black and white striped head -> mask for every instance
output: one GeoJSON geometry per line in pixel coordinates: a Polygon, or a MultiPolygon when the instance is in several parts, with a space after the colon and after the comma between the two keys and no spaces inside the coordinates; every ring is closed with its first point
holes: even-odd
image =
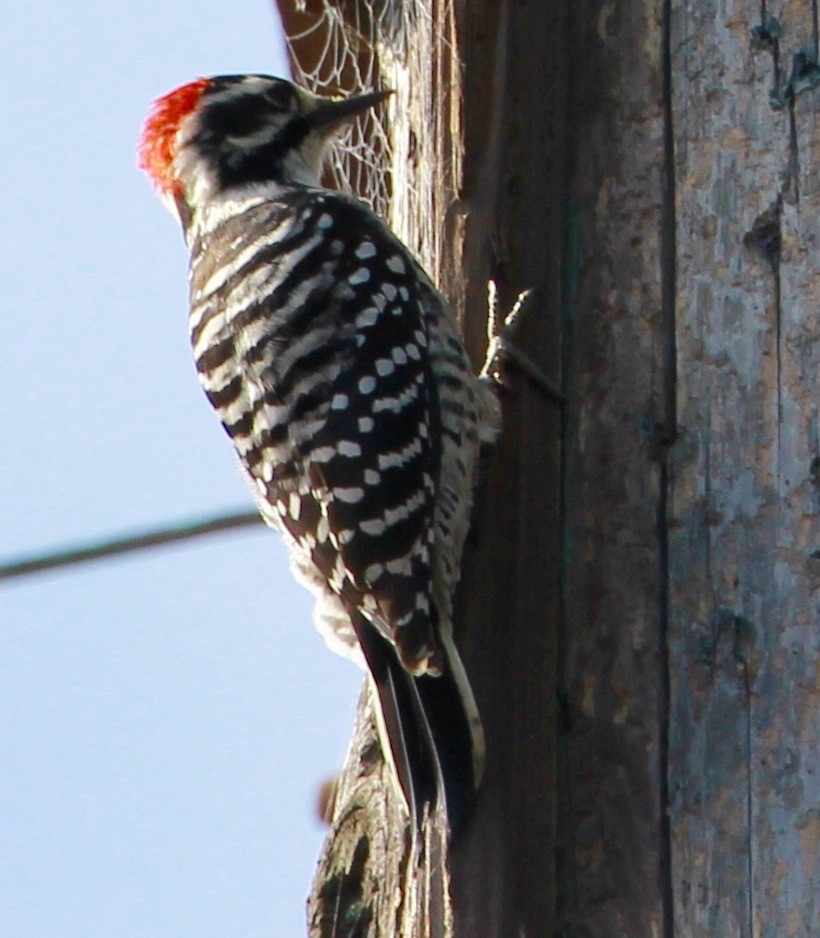
{"type": "Polygon", "coordinates": [[[343,99],[321,98],[282,79],[264,75],[206,77],[187,84],[156,101],[144,127],[139,150],[139,166],[148,173],[158,190],[186,218],[196,206],[232,190],[259,183],[318,185],[325,144],[337,129],[386,98],[390,92],[375,92],[343,99]]]}

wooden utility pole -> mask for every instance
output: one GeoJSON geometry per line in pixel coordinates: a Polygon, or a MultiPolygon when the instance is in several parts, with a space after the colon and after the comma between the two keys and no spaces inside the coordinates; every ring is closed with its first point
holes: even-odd
{"type": "MultiPolygon", "coordinates": [[[[346,0],[278,1],[289,33],[342,10],[353,47],[378,18],[385,75],[425,29],[442,119],[419,127],[394,126],[393,156],[419,185],[434,178],[428,219],[443,240],[431,272],[453,303],[476,363],[484,356],[487,280],[496,281],[504,307],[523,289],[537,288],[536,312],[519,341],[567,398],[563,407],[514,369],[504,402],[505,428],[479,501],[458,604],[461,646],[487,730],[488,768],[475,822],[449,855],[450,880],[441,870],[447,850],[434,818],[420,854],[410,857],[400,809],[386,792],[366,695],[310,907],[311,935],[612,938],[807,937],[818,932],[815,894],[818,856],[817,662],[820,478],[817,346],[820,304],[820,83],[817,0],[659,0],[642,4],[559,0],[346,0]],[[429,142],[430,165],[412,161],[410,139],[429,142]],[[383,25],[405,7],[414,7],[400,35],[383,25]]],[[[293,46],[306,71],[318,72],[323,36],[293,46]]],[[[431,76],[409,74],[408,101],[431,76]]],[[[422,253],[423,238],[401,232],[422,253]]]]}

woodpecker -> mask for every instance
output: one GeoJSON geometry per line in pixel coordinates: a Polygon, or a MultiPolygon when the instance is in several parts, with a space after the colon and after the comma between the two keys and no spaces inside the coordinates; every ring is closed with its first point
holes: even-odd
{"type": "Polygon", "coordinates": [[[362,201],[323,187],[320,178],[324,148],[338,129],[388,98],[383,90],[345,98],[322,98],[279,78],[256,74],[199,78],[156,100],[144,127],[138,161],[182,226],[190,253],[190,336],[200,382],[232,441],[266,524],[280,532],[289,547],[293,573],[316,594],[315,621],[330,645],[365,666],[374,685],[380,743],[414,822],[438,806],[446,811],[451,834],[466,820],[480,782],[486,749],[474,696],[452,638],[452,601],[468,526],[480,447],[497,436],[500,408],[489,382],[475,376],[445,302],[412,253],[362,201]]]}

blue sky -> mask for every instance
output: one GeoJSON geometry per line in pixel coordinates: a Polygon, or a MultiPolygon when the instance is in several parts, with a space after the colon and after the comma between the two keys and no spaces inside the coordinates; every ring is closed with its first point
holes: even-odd
{"type": "MultiPolygon", "coordinates": [[[[315,791],[343,759],[361,675],[327,650],[312,626],[310,597],[293,583],[277,536],[260,529],[0,586],[0,934],[7,938],[296,936],[304,933],[304,902],[324,832],[314,817],[315,791]]],[[[152,99],[197,75],[257,71],[285,74],[286,64],[272,2],[265,0],[187,0],[54,4],[8,0],[0,43],[0,106],[4,145],[0,150],[0,268],[3,365],[0,374],[0,556],[4,558],[250,504],[228,443],[196,383],[186,333],[186,254],[180,232],[134,165],[139,129],[152,99]]]]}

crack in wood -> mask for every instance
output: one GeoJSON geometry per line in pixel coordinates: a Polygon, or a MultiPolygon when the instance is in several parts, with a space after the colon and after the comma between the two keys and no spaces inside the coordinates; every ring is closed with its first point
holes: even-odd
{"type": "Polygon", "coordinates": [[[748,916],[750,937],[753,933],[755,918],[755,882],[754,875],[755,869],[753,825],[753,784],[752,745],[753,734],[752,729],[752,707],[751,680],[748,661],[744,658],[742,666],[743,670],[743,684],[745,697],[746,733],[745,743],[746,747],[745,757],[746,771],[746,801],[747,827],[746,848],[747,868],[748,916]]]}
{"type": "MultiPolygon", "coordinates": [[[[776,409],[777,413],[776,434],[776,473],[779,490],[781,479],[782,431],[783,404],[782,399],[782,372],[783,364],[782,341],[782,292],[781,273],[783,196],[781,192],[770,207],[755,219],[751,228],[744,237],[743,242],[746,247],[757,249],[764,257],[769,264],[773,277],[776,368],[776,409]]],[[[793,131],[793,147],[797,146],[796,131],[793,131]]],[[[788,174],[784,186],[788,186],[790,177],[788,174]]],[[[793,104],[790,108],[793,123],[793,104]]]]}
{"type": "Polygon", "coordinates": [[[761,22],[751,29],[751,49],[769,50],[772,57],[773,67],[773,83],[769,97],[772,108],[778,110],[788,105],[792,105],[795,97],[817,86],[820,82],[820,50],[818,50],[818,0],[812,0],[813,13],[812,36],[812,46],[799,49],[792,53],[790,74],[784,83],[781,62],[781,40],[783,33],[783,26],[776,17],[767,15],[765,1],[761,8],[761,22]]]}
{"type": "Polygon", "coordinates": [[[659,630],[660,662],[658,711],[660,804],[659,823],[662,928],[664,938],[673,938],[675,930],[674,916],[675,896],[672,849],[670,775],[670,741],[672,712],[670,626],[670,538],[669,534],[670,482],[669,451],[677,439],[677,337],[676,306],[677,276],[676,191],[674,106],[673,102],[671,32],[672,1],[664,0],[662,11],[661,53],[662,57],[663,170],[661,178],[661,324],[663,348],[663,388],[660,475],[657,514],[659,581],[659,630]]]}
{"type": "Polygon", "coordinates": [[[812,0],[812,10],[813,14],[812,21],[812,26],[814,49],[816,59],[820,62],[820,2],[817,0],[812,0]]]}

